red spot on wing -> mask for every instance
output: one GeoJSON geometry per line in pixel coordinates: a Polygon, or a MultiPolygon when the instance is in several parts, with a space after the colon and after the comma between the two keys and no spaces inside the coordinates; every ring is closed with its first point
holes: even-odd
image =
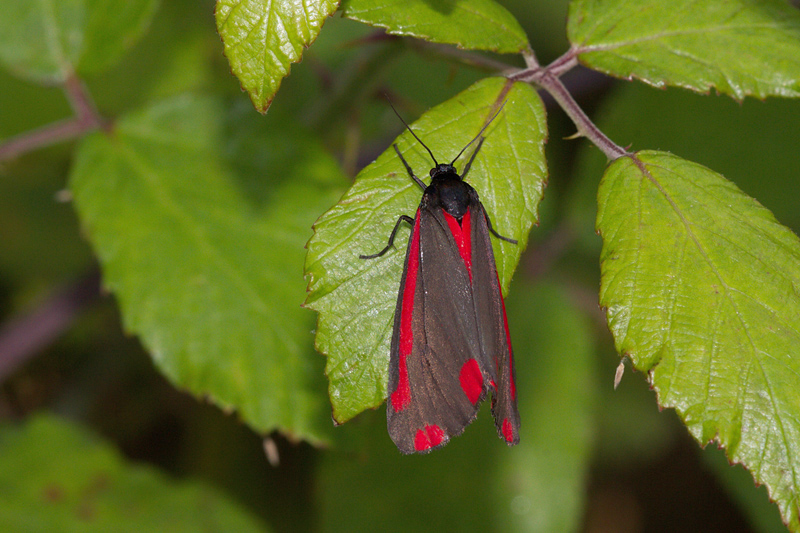
{"type": "Polygon", "coordinates": [[[513,428],[511,423],[507,418],[503,420],[502,427],[502,432],[503,436],[507,442],[513,442],[514,440],[513,428]]]}
{"type": "Polygon", "coordinates": [[[416,451],[424,451],[439,445],[441,444],[444,438],[444,431],[437,425],[427,425],[422,429],[418,430],[415,436],[414,445],[416,451]]]}
{"type": "Polygon", "coordinates": [[[417,213],[413,230],[411,246],[406,267],[406,276],[401,309],[398,370],[398,381],[397,388],[391,394],[390,400],[395,413],[403,410],[411,402],[411,392],[408,374],[407,357],[411,354],[413,346],[412,320],[414,303],[414,298],[419,272],[419,211],[417,213]]]}
{"type": "Polygon", "coordinates": [[[461,369],[459,378],[461,387],[469,400],[473,405],[477,403],[483,390],[483,377],[479,365],[475,359],[471,358],[465,362],[461,369]]]}
{"type": "Polygon", "coordinates": [[[472,259],[471,240],[471,211],[467,210],[460,222],[446,212],[442,211],[444,215],[457,246],[460,254],[469,274],[470,281],[472,281],[472,276],[471,263],[472,259]]]}

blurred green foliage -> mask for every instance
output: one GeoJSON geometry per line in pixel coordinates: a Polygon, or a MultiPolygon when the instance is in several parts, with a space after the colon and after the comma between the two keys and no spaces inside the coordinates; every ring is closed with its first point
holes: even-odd
{"type": "MultiPolygon", "coordinates": [[[[643,377],[628,369],[617,392],[611,389],[618,357],[597,304],[599,238],[594,233],[597,187],[606,159],[585,141],[564,140],[575,128],[556,110],[547,116],[551,137],[546,149],[551,181],[541,207],[542,219],[513,282],[507,305],[518,364],[524,441],[514,450],[497,441],[488,409],[483,409],[475,423],[444,449],[423,457],[401,457],[387,436],[382,408],[333,429],[323,407],[313,422],[325,425],[327,445],[316,449],[291,432],[259,435],[230,413],[175,388],[158,372],[150,353],[123,329],[115,297],[105,294],[85,306],[70,329],[6,379],[1,393],[0,478],[30,482],[17,492],[0,491],[0,515],[8,526],[30,531],[46,523],[75,528],[74,506],[55,509],[42,503],[72,492],[49,491],[55,471],[78,499],[99,493],[109,500],[110,525],[126,519],[145,528],[161,528],[120,511],[138,501],[174,508],[173,530],[196,530],[198,499],[205,509],[230,509],[235,520],[280,531],[424,530],[631,531],[785,531],[776,509],[741,468],[732,469],[716,450],[700,451],[671,410],[660,413],[643,377]],[[98,461],[114,472],[100,485],[78,483],[98,461]],[[132,465],[79,428],[83,424],[105,437],[130,460],[149,463],[148,468],[132,465]],[[279,464],[270,466],[263,450],[263,438],[277,447],[279,464]],[[41,411],[54,413],[72,423],[34,416],[41,411]],[[21,513],[35,514],[42,522],[22,521],[21,513]]],[[[287,177],[303,179],[291,147],[265,144],[289,124],[322,152],[316,172],[339,160],[342,173],[352,175],[383,152],[402,128],[377,92],[387,90],[410,118],[462,91],[487,74],[415,44],[394,39],[369,41],[374,29],[334,14],[283,83],[266,116],[256,116],[223,55],[211,0],[174,0],[158,5],[150,26],[110,70],[90,69],[82,79],[103,118],[122,119],[189,92],[219,103],[226,122],[213,154],[235,171],[243,197],[268,205],[276,184],[287,177]],[[245,151],[252,159],[229,156],[245,151]]],[[[612,85],[591,81],[574,89],[601,129],[619,144],[670,151],[719,171],[774,212],[780,222],[800,231],[797,203],[797,140],[800,136],[800,106],[797,101],[743,101],[619,82],[612,85]]],[[[78,140],[30,152],[0,165],[0,315],[6,323],[46,304],[49,296],[97,266],[66,190],[78,140]]],[[[5,69],[0,70],[0,140],[70,116],[70,107],[61,90],[26,82],[5,69]]],[[[543,64],[565,52],[567,0],[539,3],[510,0],[501,3],[518,19],[543,64]]],[[[312,351],[313,319],[309,311],[295,338],[318,372],[325,361],[312,351]]],[[[275,226],[258,239],[231,245],[259,247],[284,230],[275,226]]],[[[285,274],[297,288],[302,271],[287,265],[285,274]]],[[[310,218],[303,235],[293,234],[296,245],[311,237],[310,218]]],[[[309,386],[326,400],[321,379],[309,386]]],[[[299,307],[303,294],[281,305],[299,307]]],[[[216,530],[242,529],[221,521],[216,530]]],[[[519,65],[519,57],[500,58],[519,65]]],[[[0,0],[1,8],[18,1],[0,0]]],[[[328,191],[331,206],[338,194],[328,191]]]]}

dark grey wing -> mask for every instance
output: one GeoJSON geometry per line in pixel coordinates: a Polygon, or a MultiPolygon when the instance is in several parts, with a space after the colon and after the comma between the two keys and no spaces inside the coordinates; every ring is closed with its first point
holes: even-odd
{"type": "Polygon", "coordinates": [[[441,208],[423,206],[419,210],[407,253],[406,266],[397,305],[390,363],[389,398],[387,412],[389,435],[403,453],[426,452],[445,445],[450,437],[460,434],[475,417],[480,403],[485,397],[493,377],[487,368],[486,357],[481,351],[470,277],[441,208]],[[410,333],[410,352],[403,357],[403,345],[408,346],[410,333]],[[413,289],[413,299],[405,292],[413,289]],[[404,328],[404,315],[408,325],[404,328]]]}
{"type": "Polygon", "coordinates": [[[475,192],[469,208],[472,216],[472,270],[473,278],[472,289],[479,334],[479,341],[483,351],[490,359],[496,384],[492,404],[492,410],[500,437],[511,445],[519,443],[520,416],[517,407],[513,356],[504,303],[498,277],[486,213],[475,192]]]}

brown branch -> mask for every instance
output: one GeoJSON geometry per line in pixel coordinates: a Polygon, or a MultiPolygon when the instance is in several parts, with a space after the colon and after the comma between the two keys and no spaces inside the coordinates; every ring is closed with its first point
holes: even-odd
{"type": "Polygon", "coordinates": [[[100,274],[98,268],[94,268],[79,279],[61,288],[30,313],[11,319],[0,327],[0,382],[4,381],[18,368],[59,337],[85,309],[100,297],[100,274]]]}
{"type": "Polygon", "coordinates": [[[75,114],[74,117],[53,123],[21,134],[10,138],[0,144],[0,161],[10,160],[22,154],[60,142],[75,139],[90,131],[104,126],[105,122],[95,109],[90,95],[80,79],[72,75],[65,82],[63,89],[75,114]]]}
{"type": "Polygon", "coordinates": [[[585,137],[594,144],[611,160],[627,155],[627,151],[613,142],[594,124],[580,107],[559,77],[577,65],[577,53],[576,49],[572,49],[546,67],[540,67],[532,54],[525,58],[530,67],[507,76],[514,81],[522,81],[535,84],[547,91],[571,119],[577,128],[577,135],[585,137]]]}

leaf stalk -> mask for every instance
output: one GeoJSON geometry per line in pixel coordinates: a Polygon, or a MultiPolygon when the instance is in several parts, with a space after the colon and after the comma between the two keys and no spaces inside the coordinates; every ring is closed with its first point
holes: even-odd
{"type": "Polygon", "coordinates": [[[626,150],[613,142],[595,125],[573,98],[571,94],[560,79],[560,76],[578,65],[577,56],[577,51],[573,48],[547,66],[541,68],[532,53],[525,56],[526,63],[528,68],[511,74],[506,77],[513,81],[521,81],[537,85],[549,93],[575,124],[578,130],[577,135],[585,137],[594,144],[611,160],[630,155],[626,150]]]}

